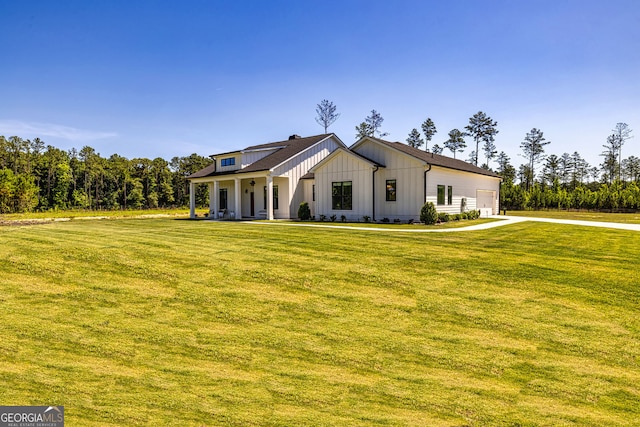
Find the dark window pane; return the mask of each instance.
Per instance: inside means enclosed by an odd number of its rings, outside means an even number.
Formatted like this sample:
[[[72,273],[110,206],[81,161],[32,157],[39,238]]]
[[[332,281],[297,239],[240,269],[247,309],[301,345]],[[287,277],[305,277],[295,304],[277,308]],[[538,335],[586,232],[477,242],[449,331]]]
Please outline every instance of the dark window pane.
[[[352,181],[347,181],[345,182],[332,182],[332,209],[337,210],[352,210]]]
[[[219,210],[223,210],[227,209],[227,189],[220,189],[219,192]]]
[[[396,201],[396,180],[387,180],[386,183],[386,201]]]
[[[445,186],[443,185],[438,185],[437,188],[437,204],[440,205],[444,205],[445,203]]]
[[[278,186],[274,185],[273,188],[273,203],[274,209],[278,209]]]

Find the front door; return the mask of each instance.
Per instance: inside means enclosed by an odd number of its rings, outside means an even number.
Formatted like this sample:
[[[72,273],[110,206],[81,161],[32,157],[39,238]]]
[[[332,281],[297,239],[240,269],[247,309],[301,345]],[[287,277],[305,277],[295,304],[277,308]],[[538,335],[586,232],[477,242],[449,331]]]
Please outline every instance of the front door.
[[[254,197],[254,193],[253,190],[250,194],[250,216],[253,217],[255,216],[255,211],[254,213],[255,205]]]

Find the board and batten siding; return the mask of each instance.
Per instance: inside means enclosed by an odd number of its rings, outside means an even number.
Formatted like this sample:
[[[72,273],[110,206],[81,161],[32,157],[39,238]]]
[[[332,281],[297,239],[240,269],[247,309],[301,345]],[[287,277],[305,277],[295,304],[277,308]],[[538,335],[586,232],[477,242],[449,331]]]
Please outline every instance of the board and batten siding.
[[[427,196],[425,200],[425,170],[429,167],[422,161],[385,145],[370,140],[366,140],[353,149],[357,153],[385,166],[376,173],[376,219],[388,218],[392,220],[398,218],[402,220],[412,219],[418,219],[421,207],[426,201],[433,202],[439,212],[446,212],[451,214],[460,213],[462,206],[462,199],[466,197],[466,210],[477,209],[477,195],[481,193],[485,205],[489,192],[492,196],[493,205],[492,214],[498,213],[500,179],[470,172],[465,172],[433,165],[426,174],[427,190]],[[396,179],[396,202],[386,202],[386,180]],[[439,184],[445,186],[445,205],[437,205],[437,188]],[[447,186],[452,186],[452,205],[447,204]]]
[[[375,176],[376,182],[376,210],[375,214],[376,220],[388,218],[392,221],[395,219],[406,220],[419,218],[420,209],[424,203],[424,174],[425,166],[424,162],[399,152],[381,144],[370,141],[365,141],[354,150],[358,153],[385,166],[378,171]],[[396,201],[386,201],[386,180],[396,180]]]
[[[342,145],[333,137],[329,137],[325,139],[294,156],[275,168],[272,173],[273,176],[279,176],[288,177],[287,199],[279,197],[280,207],[283,216],[285,214],[287,204],[288,208],[287,218],[297,218],[297,214],[300,203],[304,201],[310,202],[310,200],[304,200],[304,189],[303,182],[300,178],[308,173],[310,169],[326,157],[332,152]]]
[[[371,164],[345,152],[340,152],[316,169],[314,173],[316,189],[315,216],[324,215],[328,218],[335,214],[338,219],[343,215],[350,221],[360,221],[365,216],[373,217],[373,206],[372,187],[373,169]],[[332,183],[344,181],[352,181],[352,210],[332,210]]]
[[[498,211],[498,199],[500,179],[473,173],[434,166],[427,174],[427,202],[433,202],[438,212],[445,212],[451,214],[461,213],[462,205],[462,199],[466,197],[466,211],[478,209],[482,207],[477,205],[477,195],[479,191],[493,193],[495,202],[491,213],[495,215]],[[438,205],[437,200],[437,189],[438,185],[445,185],[445,204]],[[447,194],[449,185],[451,186],[453,195],[451,205],[447,205]]]
[[[273,181],[273,185],[278,187],[278,209],[274,209],[274,219],[291,219],[289,205],[290,196],[289,181],[286,177],[274,177]]]

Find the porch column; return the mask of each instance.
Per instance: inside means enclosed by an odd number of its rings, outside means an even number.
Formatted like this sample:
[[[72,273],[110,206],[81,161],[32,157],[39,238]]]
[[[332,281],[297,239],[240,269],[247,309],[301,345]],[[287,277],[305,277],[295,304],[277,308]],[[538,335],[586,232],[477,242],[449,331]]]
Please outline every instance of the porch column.
[[[208,183],[209,197],[209,218],[213,218],[214,216],[215,207],[214,198],[214,186],[213,182],[209,182],[211,183]]]
[[[195,183],[192,181],[190,181],[189,186],[189,196],[190,214],[190,218],[195,218]]]
[[[266,203],[267,209],[267,220],[274,220],[273,197],[273,178],[271,175],[267,175],[266,179],[267,189],[267,193],[266,197],[267,197]]]
[[[241,211],[241,181],[238,177],[234,179],[235,189],[235,219],[240,219],[242,218]]]
[[[219,209],[219,199],[218,201],[219,193],[219,183],[218,181],[214,181],[213,186],[213,206],[215,218],[217,218],[218,213]]]

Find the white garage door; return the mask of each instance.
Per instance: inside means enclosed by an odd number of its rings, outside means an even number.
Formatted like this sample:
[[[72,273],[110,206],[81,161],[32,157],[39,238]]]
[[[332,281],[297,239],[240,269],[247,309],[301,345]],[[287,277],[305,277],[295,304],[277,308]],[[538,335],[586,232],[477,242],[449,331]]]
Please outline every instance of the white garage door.
[[[495,214],[495,191],[489,191],[477,190],[476,204],[476,208],[481,211],[481,216],[486,216]]]

